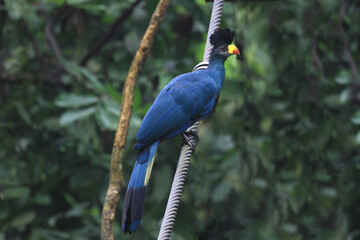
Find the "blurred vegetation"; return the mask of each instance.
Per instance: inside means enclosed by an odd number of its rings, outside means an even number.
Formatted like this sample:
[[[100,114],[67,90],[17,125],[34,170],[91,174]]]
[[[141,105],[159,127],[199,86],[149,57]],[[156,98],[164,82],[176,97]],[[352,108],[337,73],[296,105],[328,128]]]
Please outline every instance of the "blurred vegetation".
[[[251,239],[281,240],[294,239],[360,240],[360,81],[359,76],[360,46],[360,4],[354,0],[289,0],[285,1],[240,1],[225,4],[222,25],[236,30],[236,42],[240,46],[241,56],[230,58],[226,64],[226,78],[216,113],[200,127],[200,138],[190,169],[172,239],[180,240]],[[0,199],[0,240],[36,239],[98,239],[100,234],[100,216],[108,179],[108,170],[114,132],[120,108],[122,85],[135,52],[157,2],[153,0],[141,1],[123,22],[114,26],[109,39],[85,64],[79,64],[101,38],[109,34],[112,25],[131,5],[133,1],[95,0],[44,0],[40,1],[0,0]],[[129,179],[136,155],[132,148],[137,130],[146,111],[161,88],[176,75],[189,71],[201,61],[212,4],[201,0],[173,0],[145,63],[137,84],[124,167],[125,180]],[[144,218],[140,230],[125,238],[120,231],[121,201],[115,226],[116,237],[120,239],[156,239],[178,158],[181,140],[177,138],[163,143],[159,150],[146,198]]]

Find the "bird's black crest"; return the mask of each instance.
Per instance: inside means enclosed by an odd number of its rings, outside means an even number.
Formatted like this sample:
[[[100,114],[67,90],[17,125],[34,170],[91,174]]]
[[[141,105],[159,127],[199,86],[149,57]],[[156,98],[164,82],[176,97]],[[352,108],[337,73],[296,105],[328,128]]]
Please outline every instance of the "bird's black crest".
[[[235,33],[232,31],[226,28],[222,29],[218,28],[220,29],[216,29],[212,35],[210,37],[210,43],[216,47],[223,44],[227,44],[228,45],[232,43]]]

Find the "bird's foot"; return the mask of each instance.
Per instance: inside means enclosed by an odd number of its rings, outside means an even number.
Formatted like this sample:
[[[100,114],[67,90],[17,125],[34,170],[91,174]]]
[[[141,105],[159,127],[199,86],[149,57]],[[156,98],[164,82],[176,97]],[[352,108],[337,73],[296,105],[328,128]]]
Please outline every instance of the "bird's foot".
[[[199,137],[197,131],[191,130],[184,132],[187,136],[192,136],[196,139],[194,140],[197,141],[199,140]]]
[[[196,142],[199,138],[198,135],[196,131],[191,130],[189,131],[184,132],[181,134],[183,138],[183,144],[187,144],[193,152],[195,148],[195,140]],[[191,138],[192,137],[194,138]]]

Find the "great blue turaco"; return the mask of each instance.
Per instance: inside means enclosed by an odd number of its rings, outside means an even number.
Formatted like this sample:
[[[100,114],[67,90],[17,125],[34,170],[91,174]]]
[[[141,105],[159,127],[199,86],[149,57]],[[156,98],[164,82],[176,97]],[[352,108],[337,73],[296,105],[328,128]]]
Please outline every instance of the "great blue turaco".
[[[206,117],[212,112],[216,105],[225,76],[225,72],[224,63],[229,56],[240,53],[236,46],[232,44],[234,33],[228,29],[217,29],[210,37],[210,42],[213,46],[208,67],[206,70],[201,70],[180,75],[171,80],[158,95],[144,117],[136,137],[136,141],[134,149],[139,151],[125,197],[122,216],[122,229],[125,234],[134,232],[138,227],[141,221],[143,212],[145,194],[154,161],[156,151],[161,141],[182,134],[186,141],[189,141],[184,132],[197,121]]]

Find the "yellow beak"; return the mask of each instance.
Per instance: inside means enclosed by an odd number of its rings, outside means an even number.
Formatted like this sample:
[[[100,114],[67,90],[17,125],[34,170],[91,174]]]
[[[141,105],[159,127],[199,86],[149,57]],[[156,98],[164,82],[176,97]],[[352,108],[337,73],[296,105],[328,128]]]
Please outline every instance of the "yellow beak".
[[[232,44],[228,46],[228,51],[231,55],[232,54],[240,55],[240,51],[238,49],[235,45]]]

